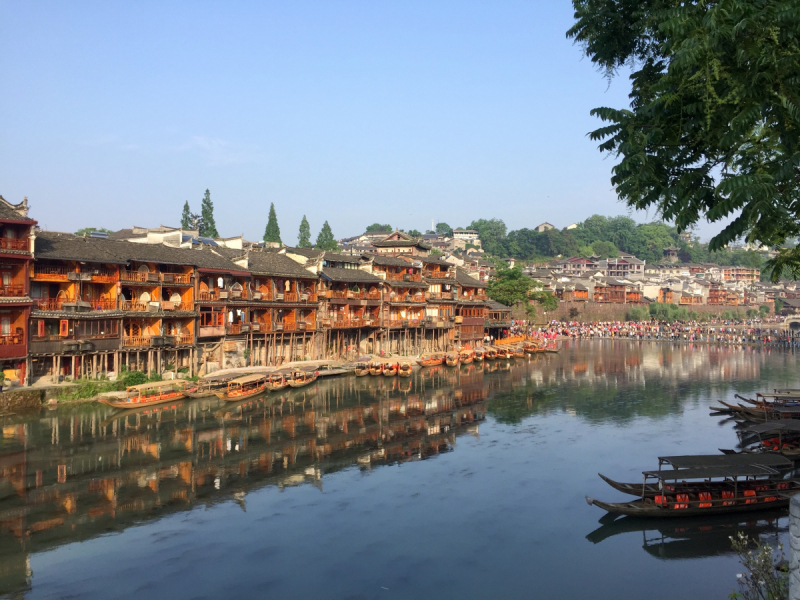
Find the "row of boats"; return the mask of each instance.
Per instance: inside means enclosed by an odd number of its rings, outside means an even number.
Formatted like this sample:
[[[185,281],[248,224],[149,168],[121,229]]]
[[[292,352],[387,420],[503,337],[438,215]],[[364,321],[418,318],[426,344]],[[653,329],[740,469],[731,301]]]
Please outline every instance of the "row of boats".
[[[618,491],[637,496],[637,500],[619,503],[602,502],[586,496],[587,502],[611,513],[650,517],[671,517],[759,511],[787,507],[791,498],[800,491],[800,480],[795,479],[794,461],[800,460],[800,390],[776,389],[771,392],[756,393],[754,399],[735,394],[738,403],[720,401],[721,406],[711,406],[712,416],[725,416],[734,420],[739,442],[739,449],[720,449],[722,454],[660,457],[658,470],[643,472],[643,483],[620,483],[600,474],[603,480]]]
[[[178,380],[155,382],[128,387],[124,398],[108,397],[100,398],[99,402],[117,408],[130,409],[166,403],[185,398],[201,398],[215,395],[224,400],[234,402],[255,396],[266,392],[280,390],[287,387],[298,388],[306,386],[316,381],[319,373],[315,371],[306,371],[299,369],[291,369],[269,373],[227,374],[203,378],[196,382],[188,382],[184,380]]]

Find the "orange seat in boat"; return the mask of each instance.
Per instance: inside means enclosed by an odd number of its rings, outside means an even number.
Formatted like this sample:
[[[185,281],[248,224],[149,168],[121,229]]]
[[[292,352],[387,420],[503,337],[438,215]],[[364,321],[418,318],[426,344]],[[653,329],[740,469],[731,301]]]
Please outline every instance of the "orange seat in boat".
[[[743,495],[744,495],[746,499],[745,504],[749,504],[757,502],[756,497],[756,491],[751,489],[747,489],[749,490],[744,490]]]
[[[772,502],[778,500],[778,498],[774,496],[768,496],[763,499],[764,502]]]
[[[699,505],[700,508],[706,508],[712,506],[712,496],[710,492],[700,492],[699,495],[699,500],[701,501]]]
[[[689,502],[689,498],[688,494],[678,494],[676,498],[676,502],[682,503]]]
[[[782,490],[790,489],[789,488],[789,483],[787,482],[782,482],[784,483],[780,483],[777,485],[777,489]]]

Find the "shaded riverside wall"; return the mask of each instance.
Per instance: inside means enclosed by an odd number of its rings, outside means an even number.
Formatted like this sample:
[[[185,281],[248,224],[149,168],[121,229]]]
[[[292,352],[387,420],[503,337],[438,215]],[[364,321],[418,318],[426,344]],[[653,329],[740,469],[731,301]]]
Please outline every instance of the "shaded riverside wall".
[[[604,304],[580,302],[560,302],[557,310],[549,311],[545,315],[541,309],[537,307],[537,316],[536,321],[540,323],[548,322],[553,319],[560,320],[564,318],[583,322],[602,321],[618,321],[625,320],[627,312],[634,306],[648,306],[642,305]],[[739,311],[743,317],[749,308],[758,308],[752,306],[742,307],[707,305],[695,305],[686,307],[687,311],[694,311],[701,315],[717,315],[727,311]],[[570,312],[573,308],[578,310],[578,316],[570,317]]]
[[[19,389],[0,393],[0,412],[13,411],[28,408],[37,408],[41,406],[45,400],[45,389],[31,389]]]

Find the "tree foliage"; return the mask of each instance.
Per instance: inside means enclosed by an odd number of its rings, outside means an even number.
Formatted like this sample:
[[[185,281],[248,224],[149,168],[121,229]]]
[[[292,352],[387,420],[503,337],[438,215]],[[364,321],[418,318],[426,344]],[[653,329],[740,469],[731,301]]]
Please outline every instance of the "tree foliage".
[[[304,214],[299,227],[298,240],[298,244],[297,244],[299,248],[312,248],[312,244],[310,240],[311,234],[310,230],[310,226],[305,215]]]
[[[366,228],[366,232],[386,232],[387,235],[393,231],[391,224],[385,224],[375,223],[370,225]]]
[[[80,237],[87,236],[93,232],[112,233],[111,230],[105,228],[85,227],[75,232],[75,235]]]
[[[412,229],[408,231],[409,235],[415,238],[421,238],[423,234],[419,231],[415,229]]]
[[[192,215],[188,200],[186,200],[183,208],[181,218],[181,230],[190,230],[192,226]]]
[[[277,219],[274,203],[271,203],[269,213],[268,220],[263,239],[266,242],[272,242],[281,243],[280,230]]]
[[[453,237],[453,228],[444,222],[436,223],[435,232],[436,234],[441,235],[447,237]]]
[[[566,34],[582,45],[587,56],[610,77],[624,64],[633,66],[630,109],[599,107],[591,112],[608,124],[589,134],[606,151],[621,159],[612,172],[612,181],[621,199],[634,209],[654,209],[683,231],[703,218],[711,222],[730,221],[710,242],[710,251],[719,250],[740,237],[775,248],[800,233],[800,7],[795,0],[709,0],[702,2],[680,2],[676,0],[573,0],[576,23]],[[785,268],[800,275],[800,250],[785,247],[771,263],[773,279],[779,277]]]
[[[494,300],[507,306],[512,306],[519,302],[527,302],[531,290],[535,288],[540,288],[541,284],[528,277],[524,276],[520,267],[515,267],[510,269],[502,269],[497,271],[495,278],[488,286],[487,291],[488,296]]]
[[[211,199],[209,190],[207,189],[202,200],[201,207],[200,235],[206,237],[215,238],[220,236],[216,228],[214,216],[213,212],[214,208]]]
[[[500,256],[504,256],[504,242],[506,237],[507,229],[505,224],[501,219],[480,219],[471,223],[467,228],[478,232],[483,248],[486,252]]]
[[[329,223],[325,221],[319,233],[314,247],[319,250],[332,251],[337,251],[339,248],[331,229]]]

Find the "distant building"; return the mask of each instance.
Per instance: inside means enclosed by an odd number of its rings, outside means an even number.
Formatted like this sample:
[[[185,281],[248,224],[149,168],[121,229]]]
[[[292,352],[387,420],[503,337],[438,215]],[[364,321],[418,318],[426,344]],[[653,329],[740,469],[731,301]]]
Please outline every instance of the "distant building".
[[[579,226],[577,225],[579,224],[573,223],[566,227],[566,230],[570,230],[575,229]]]
[[[454,230],[453,235],[454,239],[461,240],[465,242],[476,246],[480,246],[481,242],[479,238],[479,234],[476,230],[466,229],[462,229],[458,228]]]
[[[543,232],[554,229],[556,228],[551,224],[547,222],[543,222],[534,229],[538,232]]]
[[[679,248],[672,246],[663,249],[663,258],[664,262],[669,263],[675,263],[679,261],[678,254]]]

